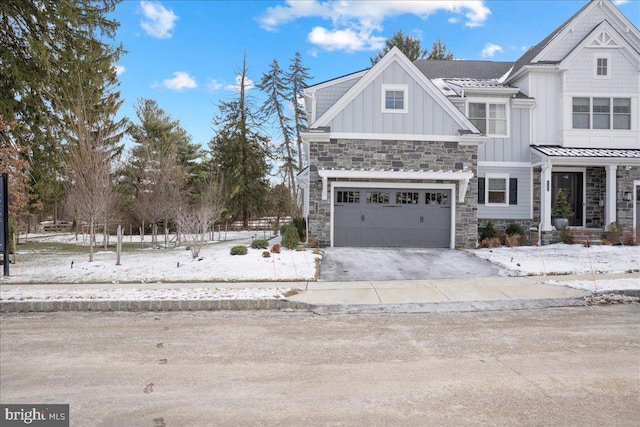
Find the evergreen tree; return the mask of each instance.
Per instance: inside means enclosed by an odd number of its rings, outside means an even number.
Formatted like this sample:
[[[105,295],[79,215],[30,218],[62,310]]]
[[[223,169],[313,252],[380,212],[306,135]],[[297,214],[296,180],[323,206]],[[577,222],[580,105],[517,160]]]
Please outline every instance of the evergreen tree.
[[[242,219],[243,227],[247,229],[249,219],[264,212],[267,206],[267,198],[269,187],[267,179],[269,149],[268,144],[268,139],[260,133],[262,119],[252,97],[247,95],[248,79],[247,73],[246,54],[238,77],[237,98],[219,103],[219,114],[212,120],[217,133],[209,145],[212,155],[213,164],[217,165],[223,176],[223,186],[225,193],[225,205],[227,214]]]
[[[277,59],[274,59],[270,66],[269,72],[263,76],[257,87],[267,94],[267,98],[262,106],[261,111],[266,117],[271,117],[275,120],[278,131],[282,141],[278,148],[276,153],[278,157],[282,162],[280,169],[284,174],[286,185],[292,195],[294,206],[297,206],[297,193],[295,175],[298,169],[296,165],[296,148],[293,141],[293,130],[290,123],[291,119],[285,115],[285,106],[289,98],[289,89],[287,85],[286,77],[279,65]]]
[[[394,46],[399,48],[408,59],[413,62],[419,59],[423,59],[428,56],[428,51],[426,49],[422,49],[420,38],[415,38],[409,35],[406,35],[400,30],[391,37],[385,40],[385,45],[381,52],[378,52],[375,56],[370,58],[371,64],[373,66],[387,54]]]
[[[100,52],[109,50],[120,53],[121,47],[110,48],[109,44],[119,24],[108,17],[120,0],[5,0],[0,3],[0,113],[7,122],[17,122],[11,138],[20,146],[25,147],[30,164],[31,186],[45,202],[56,204],[64,198],[64,184],[58,180],[64,170],[60,164],[63,152],[60,145],[61,135],[65,133],[65,125],[62,121],[63,115],[55,98],[64,87],[76,84],[69,77],[69,54],[78,46],[85,46],[94,42]],[[57,212],[54,208],[54,219]]]
[[[445,44],[444,45],[438,37],[432,44],[432,49],[427,58],[427,59],[432,60],[453,60],[454,56],[447,48]]]
[[[289,72],[287,76],[290,92],[290,100],[294,109],[294,133],[297,145],[298,159],[298,170],[304,169],[303,152],[303,147],[301,134],[307,129],[307,117],[302,98],[303,91],[307,86],[307,82],[312,78],[308,73],[309,69],[304,67],[300,53],[296,52],[294,57],[289,67]]]

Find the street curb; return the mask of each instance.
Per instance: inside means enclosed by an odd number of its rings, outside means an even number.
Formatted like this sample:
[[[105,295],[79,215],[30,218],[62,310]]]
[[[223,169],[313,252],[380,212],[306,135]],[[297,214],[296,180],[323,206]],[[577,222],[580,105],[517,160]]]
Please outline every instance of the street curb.
[[[152,312],[171,311],[246,311],[269,310],[309,310],[309,304],[285,299],[243,299],[241,300],[146,300],[124,301],[89,301],[85,300],[71,301],[4,301],[0,303],[0,313],[58,312],[133,312],[148,311]]]

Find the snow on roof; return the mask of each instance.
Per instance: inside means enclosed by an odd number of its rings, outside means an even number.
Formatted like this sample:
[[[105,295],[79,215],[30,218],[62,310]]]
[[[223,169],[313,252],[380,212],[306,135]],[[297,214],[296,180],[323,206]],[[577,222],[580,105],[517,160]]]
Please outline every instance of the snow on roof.
[[[547,156],[554,157],[603,157],[634,158],[640,158],[640,149],[617,149],[595,148],[568,148],[557,146],[532,146],[533,149]]]

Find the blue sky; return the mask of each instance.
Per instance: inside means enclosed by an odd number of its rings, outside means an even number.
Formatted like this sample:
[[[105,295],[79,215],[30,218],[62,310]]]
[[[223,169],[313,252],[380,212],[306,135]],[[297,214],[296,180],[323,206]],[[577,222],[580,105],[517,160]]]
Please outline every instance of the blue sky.
[[[196,143],[206,146],[214,135],[211,125],[212,118],[218,113],[216,102],[234,97],[233,84],[246,49],[250,78],[257,83],[275,58],[283,69],[287,68],[296,51],[300,51],[305,66],[309,68],[313,84],[369,67],[370,59],[383,45],[385,40],[399,30],[422,40],[422,46],[429,48],[437,36],[458,59],[481,59],[513,62],[530,47],[536,44],[581,8],[587,0],[571,0],[431,1],[322,1],[308,0],[286,1],[141,1],[125,0],[116,7],[113,17],[121,23],[116,39],[128,52],[118,63],[121,96],[125,100],[120,115],[135,118],[134,105],[138,98],[154,99],[169,114],[180,122]],[[640,0],[623,0],[614,2],[636,27],[640,27]],[[262,96],[256,88],[250,91],[260,104]]]

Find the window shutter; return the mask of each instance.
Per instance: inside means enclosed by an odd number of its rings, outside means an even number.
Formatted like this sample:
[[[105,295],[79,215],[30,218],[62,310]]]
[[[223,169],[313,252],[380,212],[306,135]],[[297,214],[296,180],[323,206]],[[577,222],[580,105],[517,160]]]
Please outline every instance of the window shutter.
[[[517,205],[517,179],[515,178],[510,178],[509,183],[509,204],[512,205]]]
[[[485,178],[478,178],[478,204],[484,204],[485,202]]]

